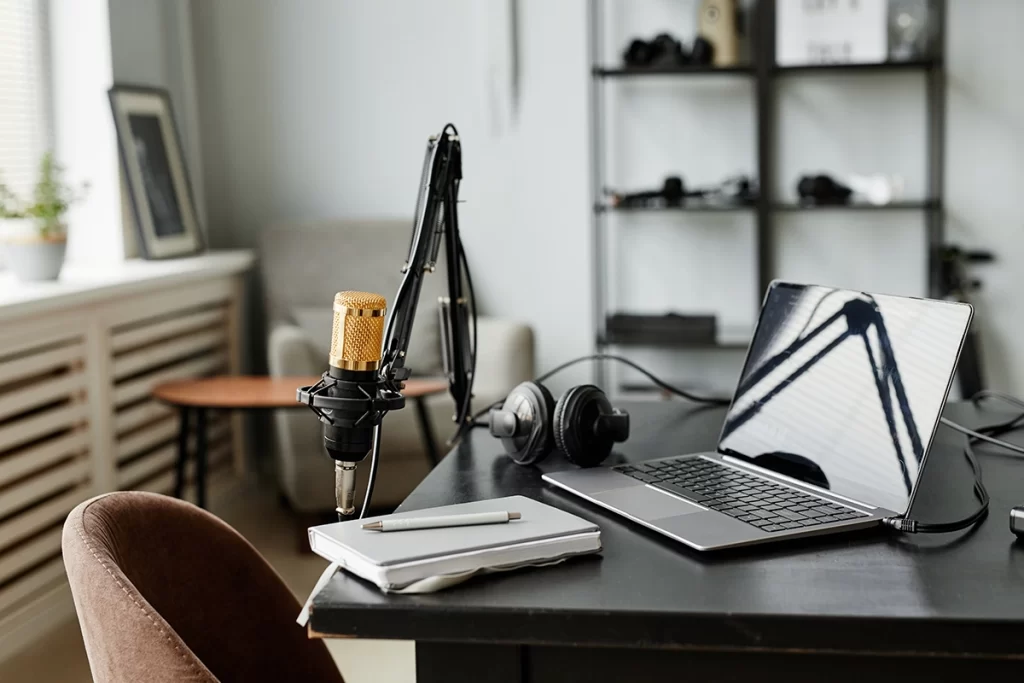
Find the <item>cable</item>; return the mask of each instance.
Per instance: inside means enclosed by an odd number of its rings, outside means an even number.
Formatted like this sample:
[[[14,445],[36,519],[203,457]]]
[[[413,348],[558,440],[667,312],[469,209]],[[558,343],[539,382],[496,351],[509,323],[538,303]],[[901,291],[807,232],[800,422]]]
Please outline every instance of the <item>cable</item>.
[[[377,424],[374,429],[372,441],[372,450],[370,470],[368,474],[367,485],[358,519],[363,519],[365,516],[372,498],[380,452],[381,438],[381,425]],[[338,521],[346,521],[343,517]]]
[[[1011,457],[1024,456],[1024,448],[990,436],[984,432],[970,429],[948,419],[943,416],[940,420],[943,424],[976,440],[989,443],[1012,452],[1014,455]],[[1015,424],[1024,418],[1024,414],[1007,423],[1002,424]],[[1000,427],[1003,425],[989,425],[991,426],[979,428],[986,431],[995,427]]]
[[[903,517],[890,517],[882,520],[885,525],[898,531],[906,533],[950,533],[968,528],[983,521],[988,513],[990,500],[988,492],[984,485],[981,466],[975,455],[969,438],[965,444],[963,453],[971,467],[975,477],[973,492],[975,496],[979,501],[979,508],[968,517],[953,522],[941,523],[925,523]]]
[[[989,494],[984,486],[981,466],[974,454],[972,444],[978,442],[987,442],[1010,451],[1017,457],[1024,454],[1024,448],[993,437],[992,433],[1003,433],[1020,428],[1024,422],[1024,412],[1009,421],[980,427],[975,431],[944,417],[940,418],[941,423],[967,436],[964,453],[975,475],[973,491],[980,504],[978,510],[968,517],[955,522],[943,523],[924,523],[902,517],[892,517],[882,520],[886,525],[899,531],[910,533],[948,533],[961,530],[979,523],[986,517],[989,506]],[[998,398],[1015,405],[1024,406],[1024,402],[1011,396],[984,390],[970,399],[976,403],[986,398]]]
[[[597,360],[601,361],[610,360],[622,363],[636,370],[652,381],[658,387],[670,393],[691,401],[697,403],[715,406],[726,406],[731,403],[731,399],[722,397],[708,397],[696,395],[667,383],[636,363],[624,357],[612,354],[594,354],[575,358],[562,364],[535,378],[533,382],[541,382],[572,366],[586,361]],[[502,406],[503,401],[497,401],[474,414],[472,418],[473,426],[486,426],[486,424],[475,422],[481,417],[486,414],[493,408]]]

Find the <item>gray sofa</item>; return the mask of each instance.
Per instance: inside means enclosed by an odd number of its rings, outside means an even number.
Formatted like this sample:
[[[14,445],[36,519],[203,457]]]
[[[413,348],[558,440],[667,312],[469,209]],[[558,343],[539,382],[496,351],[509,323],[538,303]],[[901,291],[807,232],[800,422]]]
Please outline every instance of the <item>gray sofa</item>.
[[[378,220],[279,225],[263,231],[261,251],[262,278],[269,326],[268,365],[271,376],[316,375],[326,370],[333,315],[331,307],[336,290],[354,289],[381,293],[390,302],[398,287],[410,237],[412,221],[382,221]],[[332,464],[323,451],[320,427],[313,415],[305,410],[277,411],[274,417],[278,485],[295,509],[309,513],[334,508],[334,477]],[[480,315],[478,323],[478,357],[474,393],[474,410],[503,397],[512,387],[534,375],[533,331],[523,324]],[[412,405],[385,417],[380,468],[374,493],[374,506],[395,505],[406,497],[431,468]],[[442,263],[436,273],[425,277],[406,364],[415,377],[436,377],[442,373],[437,298],[447,292]],[[448,451],[444,443],[452,432],[453,402],[447,393],[425,399],[441,455]],[[360,497],[368,468],[362,467],[360,479]]]

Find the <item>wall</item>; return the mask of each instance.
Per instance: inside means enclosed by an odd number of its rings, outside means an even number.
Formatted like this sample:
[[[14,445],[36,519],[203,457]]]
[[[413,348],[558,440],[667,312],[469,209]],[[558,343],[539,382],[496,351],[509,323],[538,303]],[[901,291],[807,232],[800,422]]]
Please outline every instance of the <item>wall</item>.
[[[591,318],[586,3],[521,0],[521,100],[513,120],[495,123],[492,102],[508,97],[492,74],[508,69],[495,45],[501,10],[467,0],[354,2],[221,0],[194,4],[194,28],[212,243],[216,245],[256,245],[261,227],[275,221],[308,218],[410,216],[425,136],[450,119],[458,124],[466,147],[463,232],[484,309],[528,321],[538,333],[539,370],[592,349]],[[1021,213],[1011,198],[1021,176],[1021,96],[1008,80],[1020,48],[1021,6],[1009,0],[974,3],[951,0],[949,23],[950,76],[947,171],[950,229],[970,243],[995,248],[1004,260],[982,271],[988,286],[978,299],[992,385],[1024,392],[1024,358],[1012,358],[1009,349],[1024,332],[1012,297],[1024,283],[1010,257],[1021,254]],[[924,184],[923,81],[918,73],[880,77],[796,78],[781,85],[778,98],[779,196],[790,195],[798,173],[815,169],[902,174],[910,196],[919,196]],[[609,90],[608,146],[616,183],[633,188],[654,185],[673,170],[693,185],[715,181],[729,173],[754,171],[753,87],[741,79],[711,79],[698,82],[629,81]],[[617,221],[612,227],[611,292],[614,305],[632,310],[714,310],[731,327],[752,325],[759,297],[754,284],[753,218],[732,213],[727,216],[655,216]],[[781,217],[777,224],[779,276],[900,293],[924,293],[923,220],[914,214],[882,213],[861,216],[837,213]],[[609,60],[629,36],[667,31],[692,36],[696,0],[609,2]],[[732,384],[742,352],[679,353],[637,353],[674,378],[723,387]]]
[[[468,0],[422,3],[393,0],[370,3],[301,0],[294,2],[226,0],[195,4],[194,22],[211,241],[216,245],[257,245],[260,229],[273,221],[340,217],[411,217],[426,138],[449,120],[457,124],[464,142],[466,179],[462,189],[461,227],[483,309],[531,323],[538,332],[539,366],[545,367],[591,348],[588,267],[588,165],[586,143],[586,78],[585,7],[579,2],[525,1],[521,13],[523,95],[515,122],[498,135],[482,102],[486,85],[488,7]],[[559,281],[558,300],[551,300],[550,277]],[[557,254],[568,258],[567,267],[559,268]]]
[[[108,0],[109,12],[111,65],[114,82],[165,88],[169,92],[186,163],[192,183],[194,199],[201,226],[205,224],[204,217],[205,201],[195,86],[194,47],[192,43],[191,0]]]

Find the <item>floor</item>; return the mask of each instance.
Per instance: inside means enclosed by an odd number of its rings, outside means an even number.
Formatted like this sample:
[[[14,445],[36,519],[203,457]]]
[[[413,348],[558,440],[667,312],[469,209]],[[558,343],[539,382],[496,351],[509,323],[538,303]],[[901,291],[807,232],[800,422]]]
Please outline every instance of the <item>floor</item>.
[[[302,602],[326,565],[325,561],[312,554],[299,554],[296,550],[295,527],[292,517],[277,501],[277,496],[272,490],[252,483],[238,483],[213,501],[211,509],[241,532],[273,565]],[[72,619],[29,648],[0,663],[0,682],[30,681],[44,683],[87,683],[92,680],[77,621]],[[347,683],[413,683],[415,679],[414,644],[405,641],[345,640],[326,641]]]

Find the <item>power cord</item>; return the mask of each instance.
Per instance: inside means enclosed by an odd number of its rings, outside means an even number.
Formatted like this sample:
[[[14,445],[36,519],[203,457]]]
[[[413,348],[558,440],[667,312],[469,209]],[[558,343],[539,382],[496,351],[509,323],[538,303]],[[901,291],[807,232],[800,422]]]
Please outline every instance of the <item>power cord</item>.
[[[973,443],[986,442],[1007,450],[1012,457],[1024,456],[1024,448],[994,437],[1024,427],[1024,411],[1010,420],[973,429],[968,428],[944,417],[939,420],[946,426],[967,436],[964,454],[973,471],[975,478],[973,492],[980,504],[978,509],[971,515],[958,521],[946,523],[925,523],[903,517],[891,517],[883,520],[885,525],[898,531],[909,533],[948,533],[963,530],[979,523],[987,516],[990,499],[983,482],[982,469],[972,449]],[[1024,402],[1012,396],[988,390],[983,390],[969,399],[976,405],[987,399],[999,399],[1024,410]]]
[[[731,399],[722,397],[710,397],[697,395],[669,384],[638,364],[624,357],[612,354],[591,354],[593,355],[582,356],[568,361],[535,378],[533,382],[542,382],[570,367],[586,361],[614,361],[622,363],[636,370],[649,379],[653,384],[667,392],[693,402],[703,404],[715,406],[726,406],[731,403]],[[486,426],[486,423],[476,421],[493,409],[501,406],[504,401],[496,401],[473,415],[472,421],[474,426]]]

